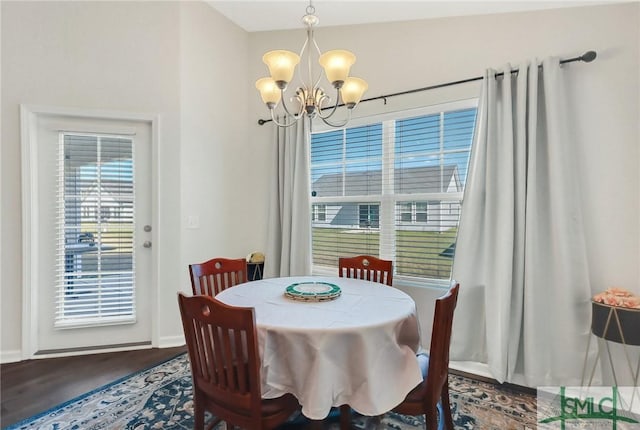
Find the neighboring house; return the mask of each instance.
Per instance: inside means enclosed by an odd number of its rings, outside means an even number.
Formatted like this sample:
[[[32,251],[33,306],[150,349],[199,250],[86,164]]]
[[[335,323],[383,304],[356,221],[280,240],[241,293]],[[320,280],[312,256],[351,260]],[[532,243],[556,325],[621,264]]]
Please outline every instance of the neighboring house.
[[[91,220],[103,222],[107,222],[112,219],[118,219],[125,215],[127,210],[131,215],[131,204],[127,205],[125,201],[119,199],[120,192],[118,191],[123,187],[127,187],[131,190],[131,182],[123,183],[116,181],[102,181],[101,185],[93,183],[90,188],[81,192],[81,214],[83,220]],[[129,202],[130,204],[131,199],[129,194]]]
[[[69,272],[98,271],[98,258],[102,265],[102,269],[131,270],[132,266],[131,250],[118,250],[130,230],[117,230],[125,224],[131,223],[133,216],[133,182],[129,180],[102,179],[98,182],[95,178],[79,175],[69,175],[65,190],[66,209],[64,214],[67,218],[65,230],[65,270]],[[99,256],[94,251],[113,251]]]
[[[104,232],[109,223],[133,219],[133,206],[132,202],[133,190],[133,185],[131,181],[103,180],[99,183],[94,179],[85,180],[79,179],[75,176],[68,176],[65,191],[66,243],[71,244],[81,242],[84,233],[97,234],[96,228],[101,225],[100,229]]]
[[[442,195],[462,192],[462,186],[456,165],[413,167],[396,169],[394,173],[395,195],[395,224],[402,230],[427,231],[444,231],[456,226],[459,217],[460,205],[459,200],[443,200]],[[337,203],[314,203],[312,207],[312,227],[343,228],[361,229],[366,228],[379,228],[380,216],[380,197],[382,193],[382,178],[380,170],[371,171],[351,172],[321,175],[312,185],[312,194],[314,198],[360,196],[371,196],[370,202]],[[425,199],[424,194],[430,194],[433,196]]]

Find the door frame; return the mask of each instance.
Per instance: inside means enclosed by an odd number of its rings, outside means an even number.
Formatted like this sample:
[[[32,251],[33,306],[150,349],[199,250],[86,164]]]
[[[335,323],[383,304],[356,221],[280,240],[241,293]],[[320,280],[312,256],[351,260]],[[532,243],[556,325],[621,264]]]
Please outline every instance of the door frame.
[[[38,215],[39,211],[38,200],[38,164],[37,119],[43,116],[60,116],[81,119],[99,119],[143,122],[149,124],[151,132],[151,158],[150,162],[151,174],[151,198],[152,226],[158,226],[159,193],[158,188],[159,157],[158,150],[160,117],[156,114],[100,110],[20,104],[21,146],[22,224],[22,341],[21,355],[23,360],[29,359],[88,354],[97,352],[116,351],[159,347],[158,321],[159,307],[158,281],[159,277],[158,252],[157,245],[152,247],[150,292],[151,308],[151,345],[100,348],[48,354],[35,354],[38,350],[38,311],[36,298],[32,291],[32,285],[39,285],[38,256],[37,249],[39,232]],[[154,245],[160,243],[160,234],[155,227],[152,231],[151,241]]]

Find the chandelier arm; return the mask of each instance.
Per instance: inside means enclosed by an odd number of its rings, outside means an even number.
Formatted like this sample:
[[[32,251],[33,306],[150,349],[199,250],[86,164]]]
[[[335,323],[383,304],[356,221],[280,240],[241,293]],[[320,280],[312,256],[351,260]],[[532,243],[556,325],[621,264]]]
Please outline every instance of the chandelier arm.
[[[294,114],[290,112],[286,104],[284,90],[281,89],[281,99],[283,108],[286,114],[293,117],[297,117],[301,115],[303,111],[304,107],[304,105],[302,102],[300,108],[298,112]],[[296,96],[300,101],[300,98],[297,94]]]
[[[307,48],[307,64],[308,82],[312,85],[311,92],[315,86],[314,84],[313,86],[313,74],[311,56],[312,58],[311,52],[311,48]],[[314,41],[313,36],[313,31],[311,26],[309,26],[307,30],[307,40],[311,40],[312,42]]]
[[[270,111],[272,120],[276,125],[280,127],[287,128],[292,126],[298,122],[302,116],[293,116],[294,119],[289,123],[283,122],[285,123],[280,123],[276,118],[274,114],[274,110],[272,108]]]
[[[333,123],[328,120],[329,117],[320,117],[324,123],[328,125],[329,126],[337,128],[342,127],[343,127],[351,120],[352,110],[348,108],[347,113],[347,117],[343,122],[339,123]]]
[[[309,43],[309,30],[307,30],[307,37],[304,43],[303,44],[299,54],[300,58],[303,58],[303,55],[306,48]]]
[[[318,111],[317,115],[322,119],[324,120],[329,118],[333,116],[337,109],[340,104],[340,94],[339,90],[336,90],[337,94],[336,98],[336,102],[335,104],[328,115],[322,115],[322,103],[325,99],[329,99],[326,95],[321,98],[318,104]]]
[[[309,64],[309,78],[313,84],[312,84],[314,88],[317,88],[319,84],[322,79],[322,69],[319,70],[317,77],[317,79],[313,83],[311,69],[311,65]],[[316,50],[316,51],[319,58],[322,54],[322,53],[314,37],[313,36],[313,32],[311,28],[310,27],[309,32],[311,39],[310,39],[314,46]],[[310,54],[309,56],[309,62],[310,64]]]
[[[311,40],[319,56],[320,54],[321,56],[322,52],[319,47],[319,46],[316,41],[314,37],[313,38],[313,33],[311,30]]]
[[[299,55],[300,59],[304,59],[304,53],[308,48],[309,41],[309,37],[307,33],[307,37],[300,51]],[[304,68],[300,64],[297,68],[297,75],[300,82],[304,83],[305,81],[303,75],[302,69]]]

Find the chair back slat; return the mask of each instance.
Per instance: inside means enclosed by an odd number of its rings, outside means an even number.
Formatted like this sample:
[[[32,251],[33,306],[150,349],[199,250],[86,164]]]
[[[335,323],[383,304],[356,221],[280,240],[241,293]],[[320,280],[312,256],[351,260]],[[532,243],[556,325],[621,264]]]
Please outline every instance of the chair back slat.
[[[393,279],[393,261],[380,259],[374,256],[363,255],[352,257],[343,257],[339,258],[339,277],[361,279],[379,283],[391,286]]]
[[[247,271],[247,263],[245,259],[214,258],[203,263],[189,265],[189,270],[193,294],[196,295],[207,295],[213,297],[222,291],[228,288],[248,281]]]
[[[238,366],[234,369],[237,371],[235,375],[235,384],[238,392],[247,392],[250,390],[249,383],[250,378],[248,374],[247,366]],[[232,332],[233,337],[231,340],[232,344],[237,345],[243,345],[244,339],[244,333],[237,331]],[[240,356],[244,356],[245,352],[241,350],[236,350],[236,354],[240,354]]]

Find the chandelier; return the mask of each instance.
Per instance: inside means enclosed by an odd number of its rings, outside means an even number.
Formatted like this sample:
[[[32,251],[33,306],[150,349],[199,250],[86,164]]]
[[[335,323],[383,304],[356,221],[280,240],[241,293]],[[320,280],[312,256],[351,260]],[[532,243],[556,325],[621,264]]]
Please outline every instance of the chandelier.
[[[349,72],[356,59],[354,54],[345,50],[333,50],[322,53],[314,38],[314,28],[319,22],[311,0],[302,21],[306,28],[307,36],[299,55],[293,52],[284,50],[276,50],[265,53],[262,60],[268,67],[271,76],[259,79],[256,83],[256,87],[260,92],[262,100],[270,110],[272,122],[281,127],[289,127],[305,116],[311,119],[317,117],[329,126],[342,127],[350,120],[352,111],[361,99],[368,86],[364,80],[349,76]],[[290,107],[285,101],[285,93],[294,76],[295,70],[301,58],[307,63],[304,73],[298,67],[298,75],[300,83],[290,101]],[[320,85],[323,71],[313,72],[313,64],[316,59],[322,67],[327,80],[335,90],[335,103],[331,103],[331,98]],[[347,118],[338,123],[329,120],[337,111],[341,101],[347,112]],[[290,122],[279,122],[274,111],[280,102]]]

